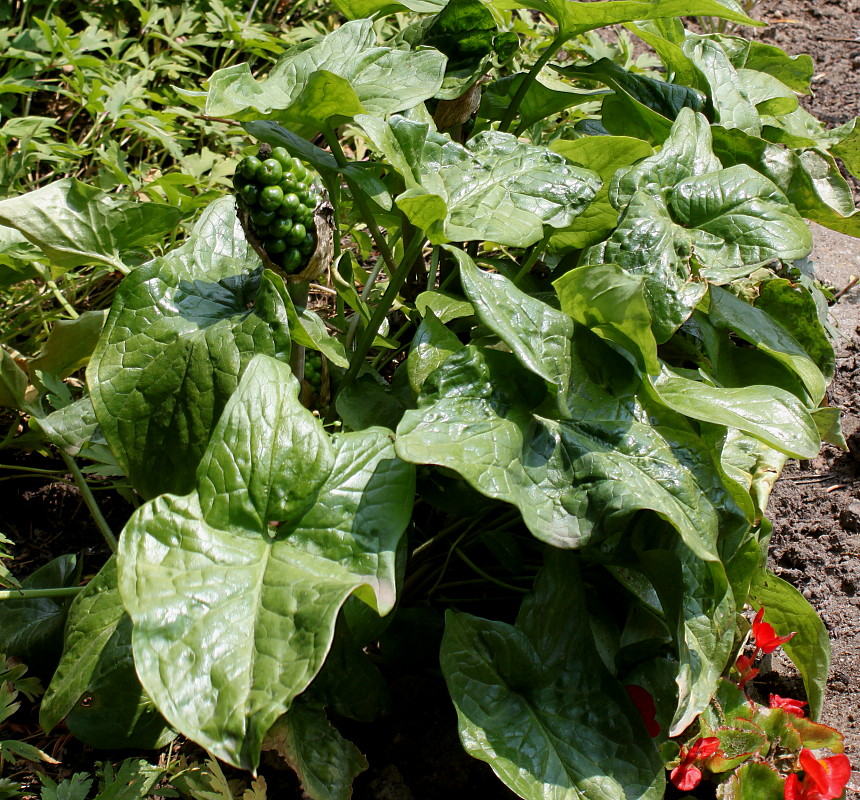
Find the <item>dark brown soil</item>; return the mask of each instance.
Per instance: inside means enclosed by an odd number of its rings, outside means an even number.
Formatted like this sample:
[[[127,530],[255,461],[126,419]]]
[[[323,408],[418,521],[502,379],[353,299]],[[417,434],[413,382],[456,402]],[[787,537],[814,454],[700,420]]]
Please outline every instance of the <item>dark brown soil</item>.
[[[816,75],[812,82],[813,96],[803,100],[803,105],[812,113],[826,123],[834,125],[846,122],[860,114],[860,0],[766,0],[757,4],[752,16],[768,23],[768,28],[743,30],[746,35],[780,47],[793,55],[804,53],[811,55],[816,65]]]
[[[774,523],[770,568],[797,587],[817,610],[828,630],[832,644],[832,662],[823,720],[845,734],[845,751],[857,770],[860,761],[860,534],[860,335],[856,294],[848,296],[832,310],[846,338],[840,346],[836,377],[829,391],[829,404],[843,408],[845,432],[851,446],[850,454],[826,445],[819,457],[807,462],[789,462],[773,494],[767,514]],[[770,25],[751,34],[792,54],[809,53],[817,64],[812,96],[801,100],[809,111],[830,125],[842,124],[860,114],[860,0],[768,0],[759,4],[753,15]],[[846,281],[848,269],[841,271],[846,261],[855,261],[860,246],[841,236],[833,249],[817,247],[820,272],[841,286]],[[773,665],[785,679],[794,673],[785,656],[776,657]],[[860,782],[856,770],[846,797],[860,799]]]

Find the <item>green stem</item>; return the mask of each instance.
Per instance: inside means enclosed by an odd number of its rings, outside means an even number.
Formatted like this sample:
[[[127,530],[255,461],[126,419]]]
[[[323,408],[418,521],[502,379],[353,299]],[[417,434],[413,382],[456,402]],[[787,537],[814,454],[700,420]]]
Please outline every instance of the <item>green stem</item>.
[[[68,597],[77,595],[86,587],[82,586],[75,586],[73,587],[34,589],[22,589],[0,590],[0,601],[4,600],[27,599],[36,599],[56,597]]]
[[[474,572],[486,580],[504,589],[524,594],[529,593],[527,589],[506,583],[495,578],[472,562],[459,548],[455,547],[454,551],[459,558]]]
[[[397,267],[395,260],[386,240],[376,223],[372,210],[363,191],[352,181],[344,175],[344,178],[357,205],[364,222],[367,226],[370,233],[391,274],[393,274]],[[349,163],[333,130],[329,128],[324,131],[324,135],[339,166],[346,167]]]
[[[541,254],[542,254],[549,242],[550,234],[547,234],[541,241],[533,246],[526,260],[514,279],[513,283],[518,287],[522,279],[529,273]]]
[[[430,267],[426,287],[427,291],[434,291],[436,282],[438,275],[439,255],[439,247],[435,246],[432,251],[430,262]]]
[[[305,346],[296,345],[293,341],[290,358],[290,367],[293,374],[301,386],[304,377],[305,355]],[[295,282],[287,284],[287,289],[291,299],[295,307],[304,309],[306,307],[309,287],[309,282]]]
[[[533,66],[521,83],[502,119],[498,129],[503,132],[508,131],[518,111],[521,102],[543,68],[549,61],[563,46],[567,39],[567,35],[559,31],[542,56]]]
[[[383,321],[389,312],[395,300],[411,271],[412,263],[420,253],[425,241],[424,236],[416,232],[408,247],[401,264],[390,277],[389,284],[382,298],[376,307],[369,323],[360,336],[348,370],[345,376],[341,387],[341,391],[355,380],[366,356],[372,347],[375,338]]]
[[[65,462],[95,522],[111,551],[116,554],[117,548],[117,540],[101,512],[93,495],[83,475],[74,460],[60,449],[60,454]]]

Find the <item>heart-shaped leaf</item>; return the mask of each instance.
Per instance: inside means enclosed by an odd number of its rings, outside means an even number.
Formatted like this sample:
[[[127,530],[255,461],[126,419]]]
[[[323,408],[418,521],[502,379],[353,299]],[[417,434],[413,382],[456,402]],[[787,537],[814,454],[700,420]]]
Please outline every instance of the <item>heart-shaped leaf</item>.
[[[281,278],[263,270],[258,256],[244,238],[232,197],[225,197],[208,206],[183,246],[135,270],[118,288],[104,331],[87,370],[95,412],[106,440],[135,486],[146,498],[168,491],[183,493],[193,488],[195,471],[212,430],[248,361],[258,352],[289,360],[290,344],[288,307],[291,303]]]
[[[267,356],[257,356],[250,364],[217,425],[198,469],[195,489],[186,496],[164,495],[139,508],[120,538],[119,587],[134,626],[133,641],[135,664],[142,683],[168,721],[177,729],[228,762],[251,769],[257,766],[263,736],[318,673],[331,644],[337,615],[346,598],[355,591],[384,615],[396,601],[395,564],[397,545],[409,519],[414,491],[414,469],[395,458],[389,432],[378,428],[329,438],[316,418],[298,402],[298,384],[284,364]]]
[[[638,714],[621,684],[610,674],[598,655],[590,630],[583,588],[575,560],[567,554],[553,553],[537,580],[534,593],[524,603],[515,626],[449,611],[441,655],[442,669],[457,711],[461,740],[469,754],[489,763],[500,779],[523,799],[542,800],[551,797],[560,800],[650,800],[662,797],[664,776],[661,759]]]

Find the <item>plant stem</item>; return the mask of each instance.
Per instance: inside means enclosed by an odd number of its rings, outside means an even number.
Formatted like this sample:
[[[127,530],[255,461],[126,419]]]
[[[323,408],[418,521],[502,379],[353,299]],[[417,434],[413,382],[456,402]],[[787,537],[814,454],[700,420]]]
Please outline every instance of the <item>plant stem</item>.
[[[371,349],[375,338],[384,319],[389,312],[399,292],[411,271],[412,263],[420,253],[425,241],[424,236],[416,232],[408,247],[401,264],[390,277],[389,285],[379,303],[376,307],[369,323],[360,335],[347,372],[342,383],[341,391],[355,380],[367,354]]]
[[[547,234],[542,240],[533,246],[526,260],[514,279],[513,283],[518,287],[522,279],[529,273],[541,254],[542,254],[549,242],[549,238],[552,234]]]
[[[392,253],[384,236],[376,223],[375,218],[364,193],[356,184],[344,175],[345,180],[359,209],[364,222],[370,231],[371,235],[391,274],[396,270],[397,266]],[[324,133],[325,138],[331,149],[332,153],[340,166],[345,167],[349,163],[333,130],[327,129]]]
[[[78,595],[85,587],[83,586],[76,586],[72,587],[53,588],[37,589],[24,589],[0,590],[0,601],[6,600],[25,599],[36,599],[56,597],[68,597]]]
[[[293,341],[290,358],[290,367],[293,374],[301,386],[304,377],[305,355],[305,346],[296,345]],[[297,309],[306,307],[309,287],[309,282],[295,282],[287,284],[287,290],[294,305]]]
[[[83,475],[72,457],[60,450],[60,454],[65,462],[95,522],[112,553],[117,553],[117,540],[101,512],[93,495]]]
[[[541,57],[534,65],[522,81],[499,125],[499,130],[503,132],[508,131],[518,111],[521,102],[543,68],[565,43],[567,39],[567,35],[559,31]]]
[[[471,570],[486,580],[504,589],[524,594],[529,593],[527,589],[509,584],[495,578],[472,562],[458,547],[454,547],[453,551]]]

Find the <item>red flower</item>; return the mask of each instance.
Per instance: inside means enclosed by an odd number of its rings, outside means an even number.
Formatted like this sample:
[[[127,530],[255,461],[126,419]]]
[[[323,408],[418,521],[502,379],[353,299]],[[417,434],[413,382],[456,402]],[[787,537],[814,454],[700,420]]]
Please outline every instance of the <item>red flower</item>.
[[[770,694],[769,699],[769,704],[770,708],[781,708],[789,714],[798,717],[804,717],[803,707],[809,704],[804,701],[800,701],[795,699],[782,697],[775,694]]]
[[[752,667],[753,657],[740,655],[735,663],[735,667],[740,674],[740,678],[738,682],[738,687],[742,690],[748,681],[756,677],[759,673],[759,669]]]
[[[648,691],[639,685],[626,685],[625,689],[639,712],[645,724],[646,730],[650,737],[656,737],[662,729],[656,719],[656,709],[654,699]]]
[[[784,793],[785,800],[834,800],[840,797],[851,775],[851,764],[845,755],[838,755],[818,760],[810,750],[804,748],[800,755],[800,764],[805,774],[802,782],[796,773],[789,775],[785,782]]]
[[[713,755],[719,750],[720,740],[716,737],[698,738],[689,749],[681,747],[681,763],[670,772],[670,780],[675,787],[682,791],[689,791],[697,787],[702,778],[702,771],[693,763],[699,759],[704,759]]]
[[[766,655],[771,653],[783,644],[787,642],[796,635],[796,631],[784,636],[777,636],[773,628],[770,624],[763,622],[763,617],[766,609],[762,606],[757,613],[752,625],[753,636],[756,644],[756,651],[760,650]]]

